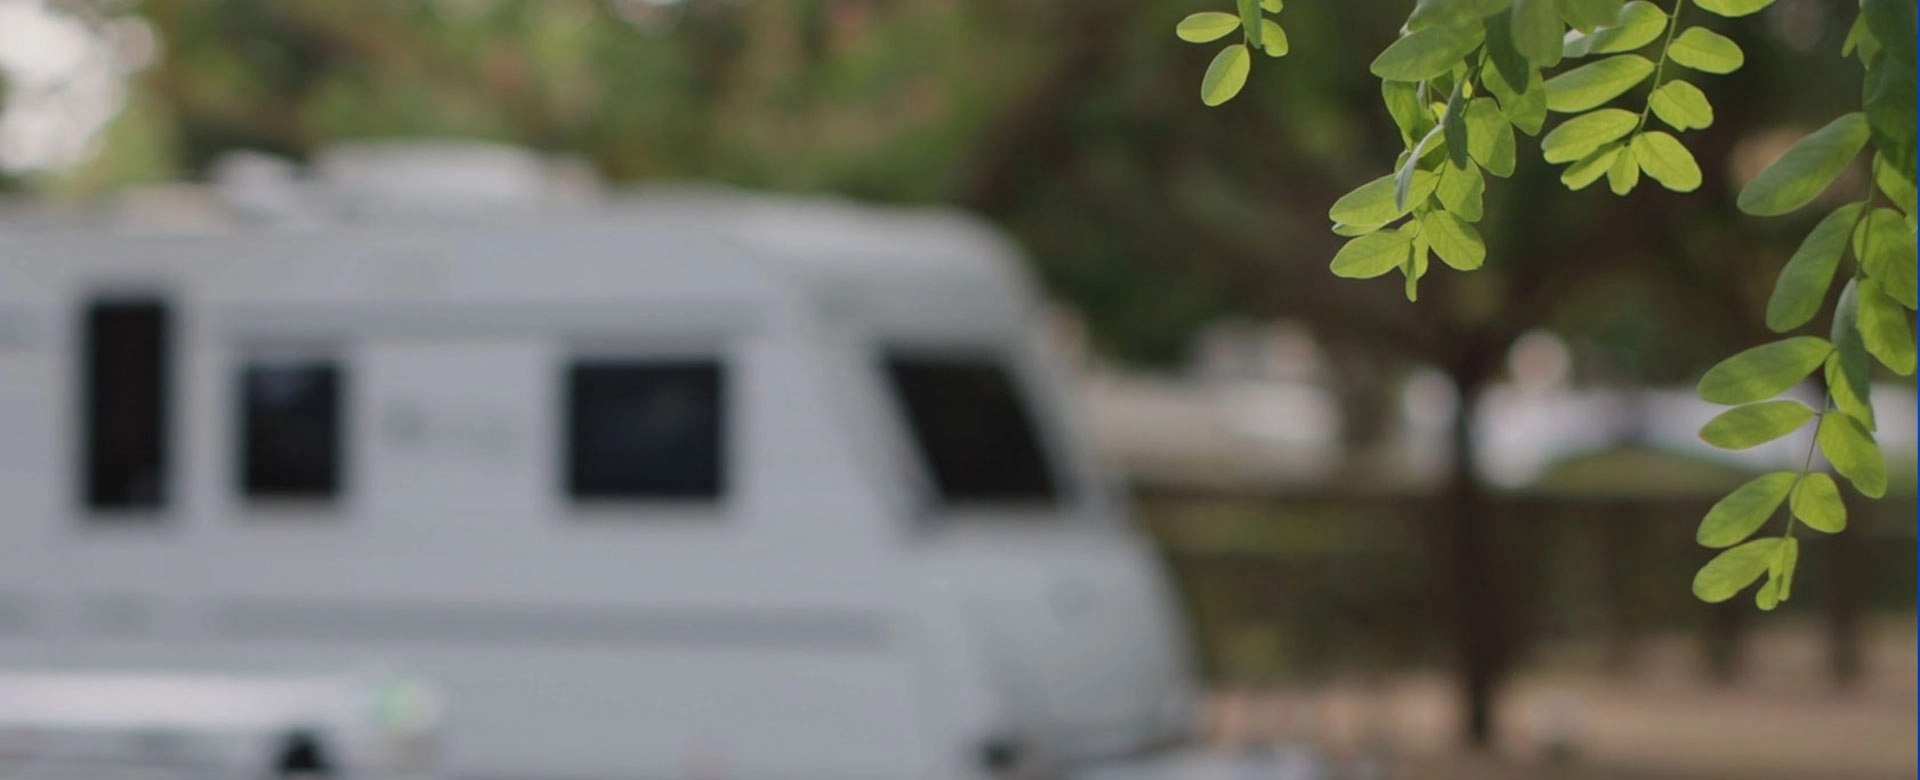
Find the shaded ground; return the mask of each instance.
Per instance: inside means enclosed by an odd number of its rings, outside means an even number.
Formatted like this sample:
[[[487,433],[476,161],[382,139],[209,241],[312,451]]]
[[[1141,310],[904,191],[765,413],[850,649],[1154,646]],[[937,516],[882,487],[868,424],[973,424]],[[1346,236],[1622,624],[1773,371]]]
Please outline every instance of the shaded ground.
[[[1824,648],[1814,631],[1779,629],[1753,639],[1746,673],[1731,685],[1715,685],[1700,670],[1695,646],[1676,639],[1649,641],[1631,670],[1610,675],[1588,670],[1578,659],[1580,648],[1570,648],[1512,683],[1503,694],[1498,756],[1462,756],[1454,747],[1459,728],[1454,691],[1442,674],[1413,674],[1253,692],[1222,692],[1212,712],[1211,739],[1224,745],[1308,741],[1343,756],[1365,752],[1387,757],[1392,780],[1887,780],[1916,777],[1916,660],[1920,655],[1911,621],[1877,627],[1868,643],[1866,674],[1853,690],[1835,690],[1825,674]]]

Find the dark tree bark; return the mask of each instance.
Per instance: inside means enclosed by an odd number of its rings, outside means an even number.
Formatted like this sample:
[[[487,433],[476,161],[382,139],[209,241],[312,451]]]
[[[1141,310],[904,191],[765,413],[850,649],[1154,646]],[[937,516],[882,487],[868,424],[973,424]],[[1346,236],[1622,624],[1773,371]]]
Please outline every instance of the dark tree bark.
[[[1472,747],[1487,748],[1494,744],[1494,711],[1498,685],[1506,670],[1508,644],[1506,607],[1500,582],[1503,568],[1496,549],[1491,503],[1475,469],[1478,451],[1474,437],[1477,404],[1491,380],[1495,363],[1487,353],[1499,354],[1495,349],[1472,349],[1447,367],[1460,397],[1451,432],[1452,465],[1446,494],[1445,543],[1438,547],[1448,559],[1442,570],[1448,572],[1455,615],[1458,669],[1466,708],[1465,738]]]

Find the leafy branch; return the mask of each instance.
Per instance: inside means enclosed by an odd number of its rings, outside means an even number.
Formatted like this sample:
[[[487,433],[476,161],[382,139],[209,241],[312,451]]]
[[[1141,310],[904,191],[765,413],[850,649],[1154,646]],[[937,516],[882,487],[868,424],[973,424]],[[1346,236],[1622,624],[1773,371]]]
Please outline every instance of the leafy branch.
[[[1340,197],[1328,211],[1335,233],[1350,239],[1330,260],[1334,275],[1365,280],[1399,271],[1412,301],[1434,255],[1457,271],[1472,271],[1486,262],[1486,246],[1474,225],[1482,218],[1486,174],[1506,178],[1515,169],[1516,133],[1537,137],[1544,161],[1565,166],[1560,181],[1574,191],[1606,178],[1613,193],[1625,196],[1646,176],[1669,190],[1689,193],[1702,185],[1702,169],[1677,134],[1712,126],[1715,111],[1705,93],[1677,72],[1728,75],[1746,64],[1739,44],[1706,26],[1682,23],[1689,0],[1674,0],[1669,10],[1646,0],[1419,0],[1396,39],[1369,66],[1405,147],[1392,171]],[[1834,210],[1815,226],[1779,274],[1766,311],[1768,328],[1784,334],[1806,326],[1824,309],[1842,260],[1851,253],[1854,268],[1837,297],[1827,337],[1794,336],[1743,351],[1710,369],[1698,385],[1702,399],[1732,407],[1704,426],[1700,438],[1717,447],[1746,450],[1814,424],[1815,435],[1802,468],[1759,476],[1726,496],[1702,520],[1696,540],[1721,552],[1698,572],[1692,590],[1703,601],[1725,601],[1764,577],[1755,602],[1767,610],[1788,599],[1799,553],[1796,526],[1833,534],[1845,529],[1846,512],[1837,481],[1816,466],[1816,452],[1860,493],[1879,499],[1887,484],[1869,392],[1872,362],[1904,376],[1915,371],[1916,245],[1915,0],[1862,0],[1841,55],[1857,57],[1863,68],[1862,111],[1846,114],[1799,141],[1744,188],[1737,206],[1753,216],[1780,216],[1806,207],[1873,146],[1869,197]],[[1265,13],[1279,13],[1280,0],[1237,0],[1237,14],[1205,12],[1186,17],[1177,30],[1183,40],[1210,43],[1239,29],[1244,40],[1218,53],[1202,81],[1201,100],[1210,107],[1234,98],[1248,80],[1251,46],[1278,57],[1288,52],[1283,28]],[[1718,17],[1741,17],[1766,9],[1774,0],[1691,0],[1693,6]],[[1818,371],[1828,390],[1819,409],[1782,397]],[[1785,503],[1789,510],[1782,535],[1750,540]],[[1615,103],[1644,84],[1646,92],[1636,112]],[[1541,136],[1551,113],[1566,116]]]

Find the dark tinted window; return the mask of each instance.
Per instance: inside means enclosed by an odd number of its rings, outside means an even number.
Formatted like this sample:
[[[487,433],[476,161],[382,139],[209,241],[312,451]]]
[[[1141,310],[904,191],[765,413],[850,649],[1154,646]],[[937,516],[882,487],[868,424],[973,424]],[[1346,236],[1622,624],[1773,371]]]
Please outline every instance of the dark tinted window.
[[[915,442],[942,500],[949,504],[1051,504],[1058,498],[1055,482],[1042,451],[1034,422],[1007,370],[997,360],[892,356],[886,360],[887,373],[910,424]]]
[[[240,378],[242,403],[241,461],[240,483],[245,496],[256,498],[327,499],[339,494],[342,450],[342,393],[340,368],[330,360],[256,362],[243,367]]]
[[[723,395],[721,367],[714,360],[649,362],[610,360],[577,362],[568,369],[568,488],[573,497],[587,499],[712,499],[721,495],[723,480]]]
[[[83,490],[87,507],[109,510],[159,509],[164,503],[167,484],[168,386],[168,311],[162,302],[150,300],[94,301],[85,312],[83,335],[85,413],[82,419],[85,468]]]

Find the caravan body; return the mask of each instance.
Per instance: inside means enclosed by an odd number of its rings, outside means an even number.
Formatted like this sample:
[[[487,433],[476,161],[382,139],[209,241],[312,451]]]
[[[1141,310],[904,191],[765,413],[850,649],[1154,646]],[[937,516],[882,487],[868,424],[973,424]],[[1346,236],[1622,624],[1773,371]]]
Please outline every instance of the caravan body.
[[[963,778],[1122,756],[1180,737],[1192,705],[1182,631],[1158,567],[1099,478],[1037,324],[1040,303],[1001,236],[959,215],[728,195],[647,196],[571,212],[178,233],[0,230],[0,593],[0,666],[19,669],[278,673],[380,663],[426,676],[445,693],[443,765],[460,777]]]

